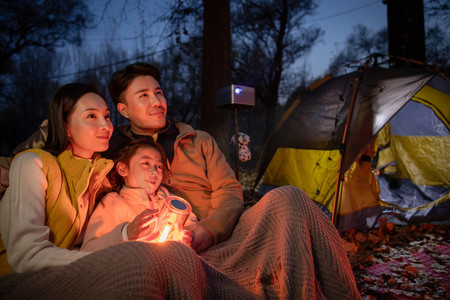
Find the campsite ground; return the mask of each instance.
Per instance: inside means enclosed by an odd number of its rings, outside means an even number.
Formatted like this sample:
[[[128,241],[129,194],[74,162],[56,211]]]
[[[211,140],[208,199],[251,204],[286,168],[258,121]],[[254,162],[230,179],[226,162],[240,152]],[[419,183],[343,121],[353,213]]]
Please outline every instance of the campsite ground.
[[[450,299],[450,222],[438,225],[426,224],[407,226],[399,226],[392,223],[386,223],[383,218],[381,227],[368,231],[350,230],[341,234],[355,277],[358,287],[363,299]],[[244,192],[245,207],[249,207],[259,200],[259,196],[250,192],[256,176],[255,174],[241,170],[239,176]]]

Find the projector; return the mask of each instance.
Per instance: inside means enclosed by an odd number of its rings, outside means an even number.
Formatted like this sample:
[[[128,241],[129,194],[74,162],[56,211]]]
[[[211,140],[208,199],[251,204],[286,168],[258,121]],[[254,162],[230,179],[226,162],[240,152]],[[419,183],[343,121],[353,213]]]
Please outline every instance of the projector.
[[[253,87],[233,84],[222,88],[218,89],[217,104],[220,107],[242,107],[255,106],[255,91]]]

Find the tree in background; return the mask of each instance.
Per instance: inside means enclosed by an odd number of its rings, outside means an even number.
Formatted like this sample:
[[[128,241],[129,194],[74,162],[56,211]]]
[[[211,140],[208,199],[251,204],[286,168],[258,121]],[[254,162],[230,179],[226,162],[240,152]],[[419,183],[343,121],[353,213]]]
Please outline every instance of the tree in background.
[[[169,10],[171,11],[169,21],[170,30],[168,46],[161,57],[159,66],[162,74],[162,85],[169,107],[168,114],[172,117],[189,124],[195,128],[199,128],[201,123],[202,64],[203,16],[203,4],[201,0],[189,0],[185,1],[175,1]]]
[[[190,120],[195,122],[190,124],[207,131],[215,138],[224,154],[228,157],[228,130],[223,129],[229,127],[229,112],[217,107],[217,89],[228,84],[229,80],[230,60],[230,38],[229,1],[209,1],[190,0],[186,1],[175,1],[171,9],[172,13],[170,18],[172,39],[170,45],[171,51],[164,53],[163,65],[167,66],[162,71],[169,74],[167,77],[169,81],[163,78],[164,85],[172,85],[170,89],[164,88],[171,94],[167,97],[170,107],[169,114],[186,122]]]
[[[170,51],[165,51],[161,59],[159,64],[162,74],[162,87],[168,102],[168,114],[172,117],[189,124],[196,128],[200,128],[201,110],[201,81],[202,49],[197,40],[184,43],[180,47],[172,42],[169,47]]]
[[[0,136],[0,155],[7,155],[17,145],[38,128],[40,123],[46,115],[48,103],[51,95],[59,85],[57,81],[67,65],[55,55],[55,49],[67,43],[80,44],[82,31],[90,25],[91,15],[83,1],[79,0],[69,0],[65,1],[49,0],[34,1],[30,0],[19,0],[17,1],[0,1],[0,8],[0,113],[0,127],[5,129]]]
[[[425,25],[426,29],[426,59],[428,64],[449,70],[450,66],[450,61],[449,57],[450,49],[450,3],[446,0],[425,0],[424,3]]]
[[[425,29],[425,42],[426,56],[425,63],[447,70],[450,66],[449,56],[450,50],[450,5],[445,0],[426,0],[424,3]],[[338,68],[350,63],[364,58],[373,53],[388,54],[388,44],[387,29],[383,28],[375,32],[363,25],[359,24],[354,27],[352,32],[347,39],[343,49],[336,53],[333,58],[327,72],[331,72]]]
[[[433,66],[436,66],[442,69],[450,69],[450,36],[449,32],[444,31],[441,26],[435,25],[433,27],[427,28],[426,33],[426,63]]]
[[[0,127],[8,129],[2,131],[0,137],[2,141],[0,151],[5,154],[9,153],[14,147],[20,143],[28,136],[37,129],[47,114],[48,104],[51,96],[59,85],[56,79],[60,73],[60,67],[64,65],[63,61],[60,56],[49,56],[46,50],[42,49],[26,49],[15,59],[15,63],[11,69],[12,71],[8,78],[11,82],[2,86],[0,90],[5,91],[2,97],[2,104],[0,111],[4,114],[4,118],[0,118]]]
[[[229,84],[230,70],[230,57],[231,47],[230,24],[230,0],[203,0],[204,9],[203,22],[204,22],[203,33],[203,53],[202,76],[202,98],[201,129],[206,130],[215,138],[225,157],[229,158],[229,136],[228,132],[230,111],[217,107],[217,90]]]
[[[338,68],[355,61],[366,57],[374,53],[381,53],[385,54],[388,52],[387,43],[387,29],[383,28],[375,32],[363,25],[358,24],[353,27],[352,33],[348,36],[345,44],[342,50],[333,57],[327,72],[333,72]]]
[[[73,81],[88,82],[94,84],[98,87],[99,91],[105,98],[111,113],[111,120],[116,127],[127,123],[126,119],[120,115],[107,90],[108,83],[111,76],[115,71],[129,63],[128,54],[122,46],[114,44],[111,42],[105,42],[95,51],[90,50],[85,50],[75,47],[71,57],[72,69],[78,70],[75,74]]]
[[[266,139],[275,126],[276,112],[279,102],[279,88],[283,78],[287,76],[289,66],[308,53],[314,44],[323,33],[321,29],[313,27],[306,27],[304,23],[305,17],[314,13],[317,6],[316,2],[312,0],[276,0],[272,1],[242,0],[235,0],[232,7],[233,79],[237,82],[255,87],[257,104],[261,105],[261,109],[265,111],[265,121],[258,124]],[[297,83],[292,83],[292,91]]]
[[[0,1],[1,20],[0,35],[0,66],[1,74],[9,70],[5,67],[11,64],[11,59],[22,51],[31,48],[41,48],[51,51],[57,47],[62,45],[66,42],[80,44],[82,30],[87,28],[91,20],[91,14],[83,1],[79,0],[68,0],[64,1],[54,0],[19,0],[15,1]]]
[[[441,24],[441,29],[449,33],[450,29],[450,3],[446,0],[424,0],[424,11],[426,19],[426,23],[432,23]]]
[[[292,71],[289,67],[308,52],[323,32],[320,29],[303,25],[305,17],[313,13],[317,6],[314,0],[301,1],[285,0],[269,1],[231,0],[231,33],[232,43],[231,66],[231,78],[223,86],[233,83],[254,86],[256,91],[256,108],[239,115],[240,119],[244,118],[243,124],[249,124],[258,135],[253,141],[252,147],[263,143],[264,138],[273,128],[279,103],[280,85],[287,89],[282,94],[288,96],[300,80],[296,78],[288,83]],[[179,0],[174,3],[170,20],[173,45],[162,60],[162,65],[172,64],[176,62],[176,66],[162,68],[163,73],[169,73],[171,85],[175,81],[187,81],[181,85],[177,82],[178,88],[166,88],[167,80],[163,79],[168,101],[174,101],[169,112],[174,114],[174,107],[197,107],[198,91],[194,91],[199,85],[198,69],[206,60],[210,67],[221,73],[224,69],[214,62],[210,51],[202,54],[200,50],[203,31],[203,2],[199,0]],[[226,136],[219,145],[226,152],[230,137],[230,121],[226,118],[219,122],[210,111],[216,107],[217,86],[214,86],[203,101],[202,108],[202,127],[208,131],[216,127]],[[216,43],[216,46],[226,48],[223,43]],[[173,105],[180,102],[184,100],[185,105]],[[225,18],[216,16],[215,21]],[[205,94],[203,81],[201,88]]]

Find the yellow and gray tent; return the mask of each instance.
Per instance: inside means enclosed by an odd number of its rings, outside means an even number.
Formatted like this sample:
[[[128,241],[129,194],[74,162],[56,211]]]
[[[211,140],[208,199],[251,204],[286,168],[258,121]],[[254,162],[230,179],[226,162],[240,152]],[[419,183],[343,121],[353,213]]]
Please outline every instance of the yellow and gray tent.
[[[387,69],[364,65],[358,71],[337,77],[327,76],[309,88],[307,92],[297,98],[287,110],[274,132],[266,143],[258,161],[258,174],[255,185],[262,181],[258,192],[263,193],[277,186],[293,185],[302,189],[330,215],[340,231],[352,228],[370,228],[376,225],[382,215],[397,223],[415,223],[448,220],[450,216],[450,80],[442,74],[422,68],[401,68]]]

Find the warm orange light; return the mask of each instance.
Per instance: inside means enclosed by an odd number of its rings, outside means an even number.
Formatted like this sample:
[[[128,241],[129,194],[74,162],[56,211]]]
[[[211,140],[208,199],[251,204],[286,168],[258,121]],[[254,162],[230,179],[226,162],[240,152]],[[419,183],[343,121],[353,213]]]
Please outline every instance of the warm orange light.
[[[166,225],[165,228],[162,233],[158,241],[158,242],[162,242],[166,240],[170,230],[170,226],[168,225]]]
[[[158,240],[158,242],[162,242],[166,240],[172,228],[177,216],[176,214],[172,213],[169,218],[165,227]]]

